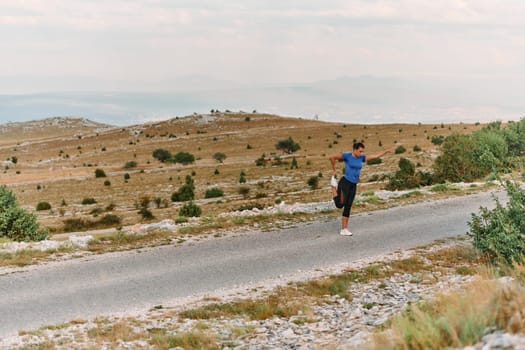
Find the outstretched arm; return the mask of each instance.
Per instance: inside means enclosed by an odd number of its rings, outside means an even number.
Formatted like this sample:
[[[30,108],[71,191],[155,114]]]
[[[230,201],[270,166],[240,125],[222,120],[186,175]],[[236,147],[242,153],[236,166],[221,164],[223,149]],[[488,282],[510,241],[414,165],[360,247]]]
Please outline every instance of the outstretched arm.
[[[336,161],[342,161],[343,159],[341,154],[337,154],[329,157],[333,170],[333,174],[334,176],[337,175],[336,165]]]
[[[388,153],[393,151],[395,147],[393,147],[388,149],[387,149],[372,155],[367,155],[365,161],[368,161],[374,159],[379,158]]]

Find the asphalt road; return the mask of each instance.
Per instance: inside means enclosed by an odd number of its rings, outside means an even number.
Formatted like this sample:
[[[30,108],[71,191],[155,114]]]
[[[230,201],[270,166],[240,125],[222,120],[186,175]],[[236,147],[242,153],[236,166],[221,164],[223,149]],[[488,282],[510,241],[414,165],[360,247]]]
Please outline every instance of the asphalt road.
[[[121,313],[131,309],[146,308],[159,304],[169,305],[170,300],[270,278],[278,278],[279,275],[320,268],[421,245],[440,239],[466,233],[471,212],[477,212],[480,206],[494,207],[490,193],[481,193],[473,195],[427,202],[351,216],[349,229],[355,233],[351,238],[338,235],[340,221],[316,222],[274,232],[266,232],[214,239],[185,246],[174,247],[168,246],[136,252],[113,253],[82,259],[47,264],[21,272],[0,276],[0,337],[4,337],[22,329],[27,330],[80,318],[85,319],[111,313]]]

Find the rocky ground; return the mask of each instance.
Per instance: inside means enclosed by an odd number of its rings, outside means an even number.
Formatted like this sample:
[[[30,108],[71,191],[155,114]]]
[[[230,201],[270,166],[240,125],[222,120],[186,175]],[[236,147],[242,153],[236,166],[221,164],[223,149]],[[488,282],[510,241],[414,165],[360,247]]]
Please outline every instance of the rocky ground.
[[[110,315],[91,320],[75,320],[64,324],[47,326],[31,331],[21,331],[18,335],[0,340],[0,349],[121,349],[178,348],[187,348],[185,340],[206,348],[241,349],[364,349],[369,342],[370,335],[389,318],[405,309],[407,305],[443,292],[460,289],[477,277],[458,274],[453,267],[428,274],[417,272],[397,273],[385,279],[372,280],[366,283],[352,283],[349,290],[350,298],[344,298],[336,295],[324,298],[322,303],[315,303],[291,317],[273,317],[263,320],[251,320],[244,317],[226,317],[198,320],[181,317],[181,311],[219,301],[226,302],[243,298],[258,298],[272,290],[272,283],[266,284],[267,289],[241,288],[235,291],[219,291],[215,294],[192,300],[182,300],[178,305],[162,306],[123,315]],[[305,280],[346,270],[366,267],[374,263],[404,259],[454,245],[470,243],[452,241],[408,252],[399,252],[355,262],[348,266],[338,266],[322,271],[313,271],[299,276]],[[487,334],[480,343],[464,349],[525,349],[525,336],[503,333],[493,329],[486,329]]]

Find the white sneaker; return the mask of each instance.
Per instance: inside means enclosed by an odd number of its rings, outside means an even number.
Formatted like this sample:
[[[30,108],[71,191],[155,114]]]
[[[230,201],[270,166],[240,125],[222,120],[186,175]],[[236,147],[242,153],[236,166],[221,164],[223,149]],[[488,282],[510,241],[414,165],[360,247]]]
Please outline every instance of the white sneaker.
[[[351,232],[345,228],[346,229],[342,229],[340,232],[340,235],[345,236],[351,236],[353,235],[352,232]]]
[[[338,186],[338,182],[336,177],[334,176],[332,176],[330,182],[331,186],[335,187],[336,189]]]

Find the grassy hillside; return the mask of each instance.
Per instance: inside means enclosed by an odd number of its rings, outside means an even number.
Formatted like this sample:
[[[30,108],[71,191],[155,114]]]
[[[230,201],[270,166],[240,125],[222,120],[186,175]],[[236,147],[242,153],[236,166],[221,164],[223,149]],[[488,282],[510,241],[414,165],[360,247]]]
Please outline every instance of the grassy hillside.
[[[207,115],[195,115],[156,123],[124,127],[110,127],[81,120],[66,120],[54,119],[45,123],[21,123],[0,125],[0,155],[3,171],[0,181],[15,192],[21,205],[37,214],[41,223],[55,232],[63,231],[63,221],[68,218],[92,218],[110,212],[122,218],[122,225],[134,224],[143,220],[136,207],[143,197],[147,197],[160,203],[159,208],[153,202],[150,208],[157,219],[175,218],[182,203],[171,203],[171,195],[183,184],[187,175],[194,176],[196,203],[203,209],[203,216],[255,205],[268,206],[280,201],[293,202],[310,202],[331,200],[328,186],[331,170],[327,157],[335,153],[351,150],[354,141],[364,141],[367,154],[402,143],[407,153],[386,155],[381,164],[366,166],[362,174],[360,191],[381,188],[385,183],[369,180],[396,170],[400,156],[410,159],[422,169],[428,168],[439,151],[431,141],[432,135],[447,135],[453,132],[470,133],[481,128],[480,124],[410,124],[364,125],[333,123],[263,114],[214,113]],[[152,156],[153,151],[160,148],[175,154],[182,151],[194,154],[196,162],[189,165],[162,163]],[[291,169],[292,156],[283,154],[275,148],[277,142],[290,137],[302,147],[295,155],[299,168]],[[206,189],[219,186],[224,192],[223,198],[204,199]],[[312,189],[306,184],[309,177],[321,175],[318,189]],[[51,203],[51,210],[35,211],[36,205],[43,201]],[[255,161],[264,154],[268,160],[266,166],[256,166]],[[218,152],[225,153],[226,159],[221,163],[212,157]],[[87,197],[95,198],[97,204],[85,205],[80,203]],[[95,169],[102,169],[107,177],[95,177]],[[241,172],[245,173],[246,183],[239,182]],[[414,146],[419,146],[422,151],[414,151]],[[281,156],[280,162],[275,160],[274,156]],[[241,194],[240,187],[248,188]]]

